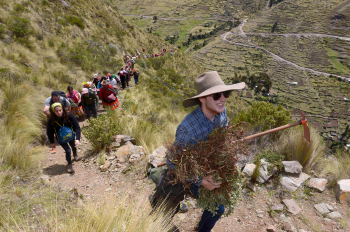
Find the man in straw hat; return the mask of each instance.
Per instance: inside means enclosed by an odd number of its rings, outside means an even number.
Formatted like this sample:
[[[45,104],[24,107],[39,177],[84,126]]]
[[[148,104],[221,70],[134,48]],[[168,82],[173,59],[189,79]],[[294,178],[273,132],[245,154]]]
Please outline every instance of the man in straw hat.
[[[246,86],[244,82],[232,85],[226,85],[216,71],[206,72],[195,79],[195,86],[197,90],[197,95],[182,102],[185,108],[193,106],[197,106],[195,110],[186,116],[178,127],[176,132],[175,145],[181,147],[185,147],[193,145],[202,140],[207,138],[208,134],[218,127],[226,127],[228,123],[225,106],[226,101],[232,90],[242,89]],[[179,184],[169,184],[169,177],[165,173],[154,196],[152,203],[153,207],[160,199],[168,197],[168,204],[175,208],[176,213],[179,209],[179,203],[184,199],[185,189]],[[215,224],[219,219],[225,210],[224,205],[219,205],[215,215],[205,209],[198,226],[198,231],[203,232],[211,231]],[[193,195],[197,197],[199,188],[205,188],[211,191],[220,187],[220,183],[215,183],[210,175],[199,179],[198,182],[191,181],[192,185],[190,190]],[[167,163],[170,169],[174,169],[175,166],[168,158]]]

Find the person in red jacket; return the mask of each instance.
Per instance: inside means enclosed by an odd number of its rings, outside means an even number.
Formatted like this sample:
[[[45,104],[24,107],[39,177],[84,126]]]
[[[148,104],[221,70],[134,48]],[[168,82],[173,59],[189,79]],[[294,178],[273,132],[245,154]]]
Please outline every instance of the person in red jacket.
[[[118,90],[113,88],[106,79],[102,83],[102,87],[100,88],[100,92],[99,94],[104,108],[108,109],[108,108],[113,110],[117,108],[119,106],[119,102],[117,97],[118,93]]]

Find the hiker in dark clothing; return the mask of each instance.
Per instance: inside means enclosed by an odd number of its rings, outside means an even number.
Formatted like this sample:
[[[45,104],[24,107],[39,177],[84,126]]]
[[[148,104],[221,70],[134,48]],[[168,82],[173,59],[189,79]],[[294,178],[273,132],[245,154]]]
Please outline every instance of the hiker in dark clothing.
[[[96,118],[97,117],[96,102],[98,99],[95,93],[86,88],[83,88],[82,91],[82,95],[81,99],[82,107],[83,108],[88,119],[90,119],[91,115],[91,111],[94,118]]]
[[[126,87],[126,72],[125,72],[123,67],[121,67],[121,70],[118,74],[119,77],[122,85],[122,89],[125,89]]]
[[[65,151],[66,153],[66,159],[68,163],[67,168],[67,173],[73,173],[74,171],[72,165],[71,155],[71,151],[73,151],[74,160],[79,160],[78,158],[77,151],[76,147],[80,145],[80,140],[81,132],[79,124],[75,116],[71,112],[67,112],[65,108],[58,102],[53,104],[50,108],[50,117],[47,123],[47,135],[50,141],[53,150],[56,146],[54,140],[54,136],[56,133],[56,138]],[[72,137],[70,141],[65,142],[68,137]],[[67,131],[65,134],[63,131]],[[64,130],[66,129],[70,131]]]
[[[136,69],[133,70],[133,75],[135,83],[136,84],[138,84],[139,73],[140,72]]]

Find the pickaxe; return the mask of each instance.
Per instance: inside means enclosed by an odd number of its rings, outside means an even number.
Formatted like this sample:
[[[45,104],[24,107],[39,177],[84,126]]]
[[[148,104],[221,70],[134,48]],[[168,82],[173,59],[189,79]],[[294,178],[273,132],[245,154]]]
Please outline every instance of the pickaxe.
[[[302,118],[301,120],[295,122],[279,127],[272,129],[259,133],[248,136],[236,141],[233,141],[233,143],[240,141],[245,141],[249,140],[266,135],[272,133],[286,129],[292,127],[299,125],[303,125],[304,131],[304,137],[309,143],[310,141],[310,133],[309,128],[307,124],[307,121],[303,112],[299,109],[300,114]],[[158,164],[157,167],[160,167],[166,165],[166,162],[165,162]]]
[[[265,135],[279,131],[292,127],[299,125],[303,125],[304,131],[304,137],[309,143],[310,141],[310,133],[309,128],[307,124],[307,121],[303,112],[299,109],[300,114],[302,118],[301,120],[279,127],[272,129],[259,133],[255,134],[245,137],[242,139],[233,142],[242,141],[244,141],[253,139]]]

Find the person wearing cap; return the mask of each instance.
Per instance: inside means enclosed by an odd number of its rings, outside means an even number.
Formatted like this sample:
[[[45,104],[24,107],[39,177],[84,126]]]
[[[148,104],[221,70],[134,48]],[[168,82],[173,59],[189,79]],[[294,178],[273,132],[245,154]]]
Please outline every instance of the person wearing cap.
[[[71,154],[73,150],[73,156],[74,160],[78,161],[79,160],[76,147],[80,145],[81,130],[78,122],[75,116],[71,112],[67,112],[65,108],[63,107],[61,103],[57,102],[52,104],[50,108],[50,117],[47,123],[47,135],[49,139],[52,149],[56,147],[54,140],[55,134],[58,141],[58,133],[62,126],[64,126],[72,129],[75,134],[75,139],[67,143],[60,144],[66,153],[66,159],[68,163],[67,168],[67,173],[72,173],[74,172],[72,164]]]
[[[94,77],[92,81],[95,85],[96,87],[98,83],[101,79],[102,78],[98,77],[98,74],[94,74]]]
[[[113,88],[106,79],[102,82],[102,86],[100,90],[100,98],[104,107],[104,108],[113,110],[117,108],[119,106],[119,102],[117,97],[118,93],[118,90]]]
[[[87,88],[83,88],[82,91],[82,95],[81,99],[82,107],[83,108],[88,120],[89,120],[91,116],[91,111],[93,116],[95,118],[97,117],[96,102],[98,102],[98,99],[96,95],[93,91],[89,91],[89,89]]]
[[[179,148],[189,148],[198,142],[206,139],[209,134],[216,128],[221,127],[226,127],[228,123],[225,106],[227,99],[230,95],[231,91],[245,88],[244,82],[232,85],[226,85],[216,71],[206,72],[195,79],[195,86],[197,91],[197,95],[182,102],[185,108],[197,106],[191,113],[187,115],[177,128],[174,145]],[[170,205],[175,208],[176,213],[179,209],[179,204],[184,198],[185,190],[182,184],[169,184],[170,177],[165,173],[153,198],[152,205],[155,206],[160,199],[165,199],[164,197],[169,196]],[[198,227],[198,231],[203,232],[211,231],[225,210],[224,205],[219,205],[215,215],[208,210],[204,210]],[[200,177],[198,183],[190,179],[191,185],[190,192],[196,197],[198,197],[198,192],[200,188],[205,188],[211,191],[216,188],[220,188],[220,183],[215,183],[211,176]],[[171,162],[171,154],[166,163],[171,170],[177,167]]]

